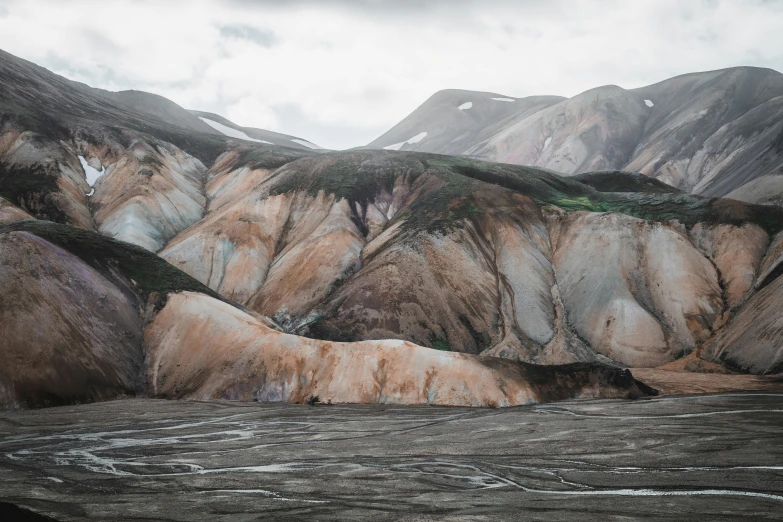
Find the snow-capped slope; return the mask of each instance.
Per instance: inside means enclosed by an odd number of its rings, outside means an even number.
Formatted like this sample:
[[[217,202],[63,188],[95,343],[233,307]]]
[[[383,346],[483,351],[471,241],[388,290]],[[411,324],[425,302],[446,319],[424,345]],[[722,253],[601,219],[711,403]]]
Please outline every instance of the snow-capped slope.
[[[192,110],[190,112],[206,123],[212,128],[225,135],[241,139],[247,140],[284,147],[307,150],[313,150],[322,148],[302,138],[267,130],[250,127],[243,127],[236,124],[228,119],[216,114],[207,112]]]
[[[245,133],[241,131],[214,121],[200,116],[199,119],[224,135],[232,137],[260,143],[270,144],[272,143],[268,141],[255,139],[250,137]]]
[[[411,114],[387,132],[368,145],[372,148],[382,148],[392,150],[410,150],[442,153],[447,154],[463,154],[467,148],[491,135],[494,129],[500,128],[503,122],[516,115],[523,114],[543,108],[559,101],[563,98],[551,96],[524,98],[516,100],[493,93],[456,90],[446,90],[437,92]],[[410,141],[426,129],[426,139]],[[515,103],[502,103],[506,101]]]
[[[386,146],[384,149],[389,150],[399,150],[405,145],[413,145],[420,142],[427,136],[427,132],[425,131],[417,134],[409,139],[402,142]]]
[[[405,145],[405,149],[446,154],[458,154],[495,161],[543,167],[568,175],[594,170],[619,170],[640,172],[692,193],[710,196],[725,196],[735,190],[737,196],[749,201],[769,202],[781,200],[783,188],[780,183],[753,181],[768,176],[779,176],[783,170],[783,75],[773,70],[750,67],[736,68],[683,75],[650,86],[629,90],[610,85],[592,89],[569,99],[554,97],[513,98],[489,93],[453,90],[439,91],[389,131],[368,145],[374,148],[396,147],[421,129],[428,129],[427,139],[415,144]],[[470,110],[459,110],[467,103],[473,103]],[[776,191],[771,195],[763,192],[768,189]]]

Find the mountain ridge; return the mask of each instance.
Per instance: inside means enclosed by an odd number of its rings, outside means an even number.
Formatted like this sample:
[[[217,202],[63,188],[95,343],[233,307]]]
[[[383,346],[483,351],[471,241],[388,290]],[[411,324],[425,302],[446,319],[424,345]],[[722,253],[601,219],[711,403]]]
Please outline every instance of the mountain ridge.
[[[595,170],[624,170],[648,175],[688,192],[716,197],[730,196],[749,202],[769,203],[780,200],[783,170],[783,154],[776,145],[783,137],[783,74],[768,68],[735,67],[677,76],[648,86],[630,89],[609,85],[594,88],[569,98],[546,104],[532,112],[522,103],[517,110],[510,107],[529,98],[506,98],[512,102],[499,102],[481,92],[444,90],[437,93],[386,133],[369,144],[369,148],[382,148],[402,141],[401,149],[464,155],[482,159],[548,168],[567,176]],[[404,142],[413,128],[429,134],[414,143]],[[459,110],[452,92],[474,103],[470,109]],[[484,108],[490,101],[505,106],[501,117]],[[481,112],[470,121],[460,115],[471,111]],[[461,127],[442,124],[460,118]],[[766,191],[752,188],[763,183]]]
[[[409,136],[396,150],[321,151],[276,133],[241,127],[213,114],[190,111],[149,93],[125,92],[113,97],[1,55],[0,106],[0,216],[0,282],[7,298],[0,301],[2,354],[0,400],[7,407],[47,405],[138,394],[170,398],[358,402],[501,406],[572,397],[636,397],[654,394],[622,368],[682,367],[768,375],[783,370],[777,347],[779,316],[768,311],[783,299],[783,208],[690,194],[651,177],[610,168],[567,178],[550,169],[408,150],[433,138]],[[562,124],[596,140],[597,108],[621,122],[624,113],[642,115],[656,107],[617,87],[587,93],[590,103],[556,98],[466,99],[465,91],[449,91],[445,106],[435,99],[433,115],[448,107],[464,143],[474,138],[471,127],[482,107],[505,122],[542,121],[540,112],[591,110]],[[598,159],[622,153],[619,147],[592,150]],[[564,134],[546,145],[569,141]],[[744,121],[755,129],[762,120]],[[509,115],[515,103],[524,110]]]

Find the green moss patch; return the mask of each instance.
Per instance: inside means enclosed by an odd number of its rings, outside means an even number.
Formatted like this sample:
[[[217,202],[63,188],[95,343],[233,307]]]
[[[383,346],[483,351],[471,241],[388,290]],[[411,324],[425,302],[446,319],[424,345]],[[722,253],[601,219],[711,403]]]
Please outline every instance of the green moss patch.
[[[60,222],[67,222],[67,217],[65,213],[56,203],[52,196],[59,192],[59,188],[56,175],[49,173],[42,165],[36,165],[32,167],[24,167],[0,162],[0,196],[39,218]]]
[[[635,173],[619,171],[596,171],[569,177],[572,179],[589,186],[601,192],[626,192],[649,193],[661,193],[682,194],[680,190],[656,179],[639,173]]]
[[[44,239],[70,252],[97,270],[111,277],[113,273],[118,273],[126,279],[135,283],[137,288],[145,299],[154,291],[163,296],[171,292],[186,291],[199,292],[223,301],[229,302],[208,287],[170,264],[155,254],[135,245],[106,237],[96,233],[46,221],[21,221],[0,226],[0,234],[13,231],[21,231],[28,232]]]
[[[397,178],[402,177],[413,187],[418,178],[425,175],[443,180],[422,192],[397,218],[403,220],[405,231],[439,231],[462,226],[465,220],[483,213],[475,195],[489,184],[503,187],[531,198],[540,205],[554,205],[567,211],[616,212],[651,221],[666,222],[675,219],[689,227],[700,221],[733,224],[756,223],[772,235],[783,229],[783,208],[753,205],[729,200],[704,198],[683,193],[664,184],[641,175],[618,172],[597,172],[569,178],[545,170],[529,167],[487,162],[463,157],[411,152],[363,150],[323,154],[297,160],[278,170],[270,181],[270,194],[304,191],[314,195],[322,191],[353,203],[359,203],[362,208],[384,191],[391,192]],[[596,190],[591,183],[605,190]],[[637,187],[639,191],[625,191]]]

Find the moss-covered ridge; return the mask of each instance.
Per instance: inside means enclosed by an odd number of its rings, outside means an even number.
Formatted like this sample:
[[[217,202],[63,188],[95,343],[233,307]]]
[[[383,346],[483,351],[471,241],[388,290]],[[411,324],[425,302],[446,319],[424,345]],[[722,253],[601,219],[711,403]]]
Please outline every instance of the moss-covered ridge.
[[[601,171],[591,172],[570,177],[570,179],[578,181],[591,187],[601,192],[623,192],[662,193],[681,194],[683,192],[676,188],[654,178],[639,173],[619,171]]]
[[[783,229],[783,208],[755,205],[727,199],[705,198],[681,193],[675,189],[669,190],[659,182],[648,182],[636,174],[617,172],[590,173],[574,178],[560,176],[552,172],[537,168],[488,162],[463,157],[411,152],[358,150],[323,154],[294,161],[279,169],[268,181],[271,195],[303,190],[315,196],[320,191],[364,205],[385,190],[391,193],[396,179],[403,175],[411,185],[424,175],[438,178],[443,181],[438,187],[423,191],[398,218],[405,220],[405,228],[435,230],[459,225],[464,219],[483,211],[475,196],[487,183],[503,187],[531,198],[542,206],[553,205],[568,211],[616,212],[647,220],[662,222],[677,220],[689,227],[699,222],[713,222],[733,224],[756,223],[772,235]],[[585,183],[585,179],[598,181],[602,192]],[[626,191],[637,185],[640,191]]]
[[[0,226],[0,234],[16,231],[27,232],[46,240],[72,253],[100,272],[112,277],[114,273],[118,273],[127,280],[135,283],[137,289],[144,298],[155,292],[162,296],[172,292],[191,291],[203,293],[215,298],[228,302],[211,289],[154,254],[140,247],[91,232],[56,223],[45,221],[20,221]]]

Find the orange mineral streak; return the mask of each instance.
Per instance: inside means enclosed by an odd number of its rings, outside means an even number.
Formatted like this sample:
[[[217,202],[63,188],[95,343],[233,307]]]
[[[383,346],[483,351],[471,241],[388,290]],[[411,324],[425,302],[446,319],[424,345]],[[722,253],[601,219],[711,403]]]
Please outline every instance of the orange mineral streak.
[[[26,212],[2,198],[0,198],[0,224],[23,220],[31,220],[35,218]]]
[[[151,393],[159,397],[304,402],[317,397],[320,402],[351,403],[435,404],[458,406],[511,406],[537,401],[532,388],[526,381],[484,365],[477,356],[437,351],[403,341],[394,340],[341,343],[314,340],[278,332],[269,328],[253,317],[227,304],[200,294],[186,292],[169,296],[167,304],[146,331],[145,342],[148,352],[148,379]]]

